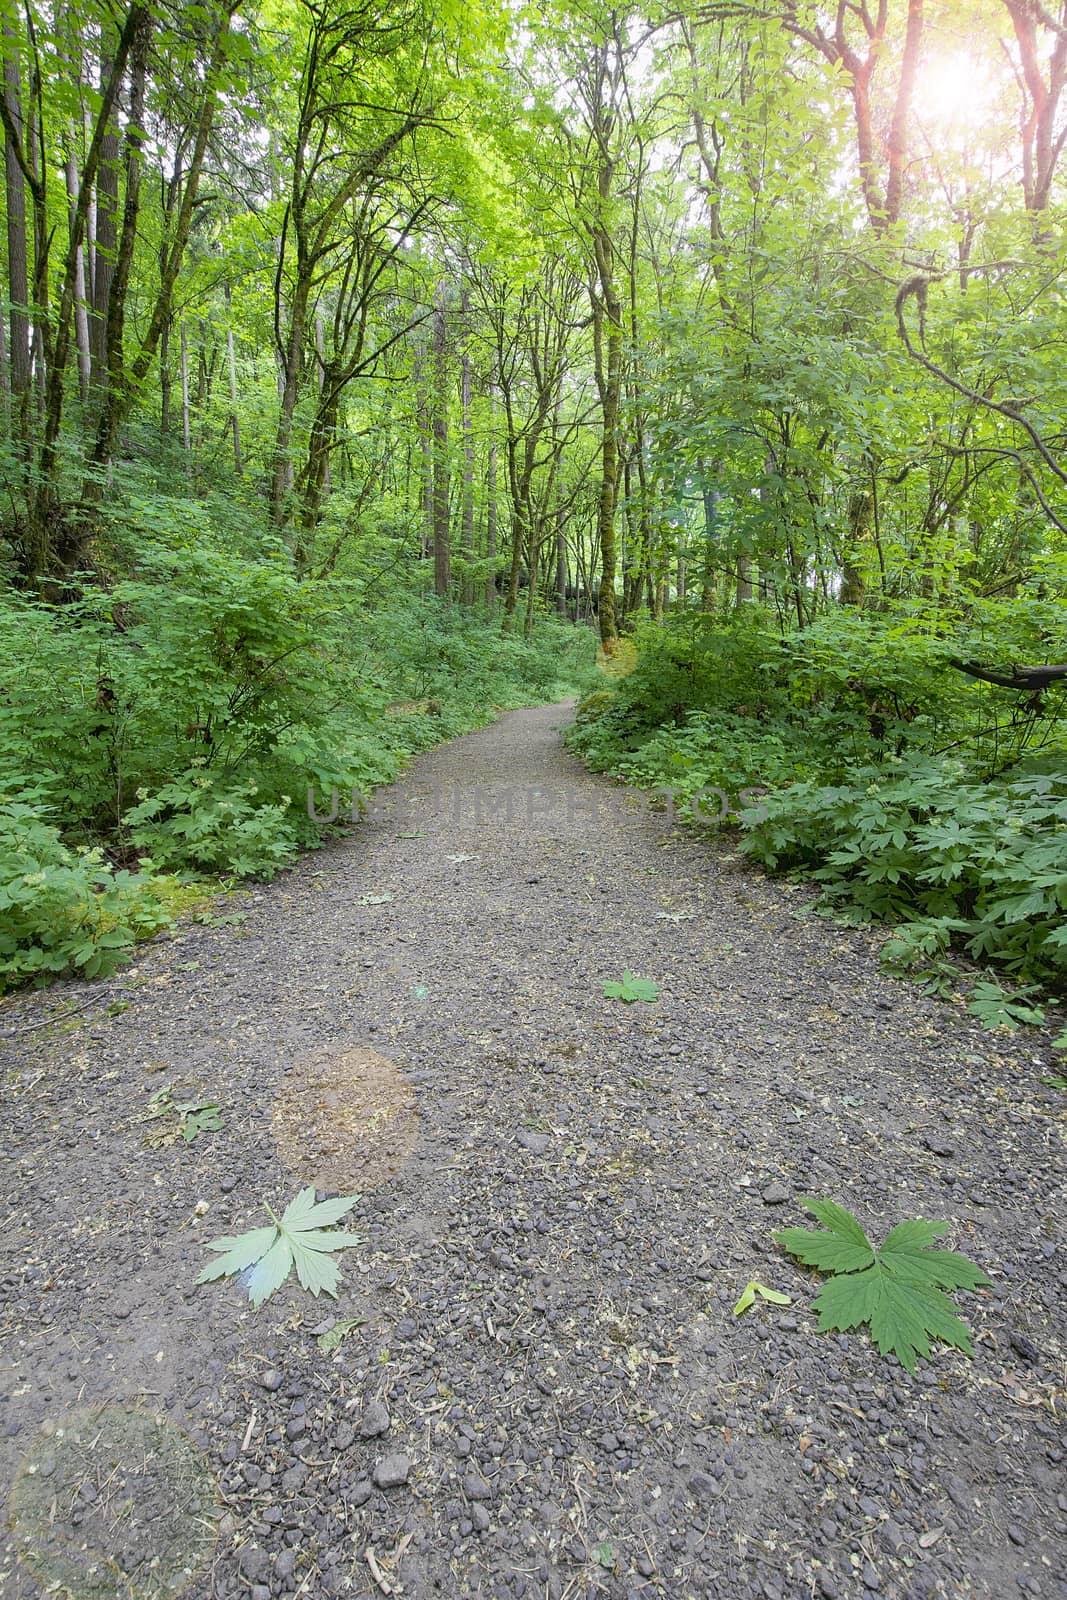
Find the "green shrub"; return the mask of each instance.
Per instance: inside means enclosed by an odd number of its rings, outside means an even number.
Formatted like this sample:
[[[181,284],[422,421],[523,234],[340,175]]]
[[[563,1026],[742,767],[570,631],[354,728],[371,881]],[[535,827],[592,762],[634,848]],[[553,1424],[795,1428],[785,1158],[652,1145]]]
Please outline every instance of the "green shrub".
[[[934,956],[956,942],[978,961],[991,962],[1014,977],[1059,985],[1067,970],[1067,777],[1033,772],[999,784],[976,783],[958,762],[912,758],[889,767],[855,769],[841,785],[802,782],[763,798],[765,816],[749,828],[741,848],[770,871],[803,871],[822,886],[821,905],[860,920],[900,924],[888,957],[903,965]]]
[[[100,851],[73,850],[64,845],[43,804],[0,797],[0,991],[27,980],[42,980],[72,973],[91,978],[113,971],[135,940],[149,936],[171,923],[169,914],[154,896],[151,881],[143,875],[112,871],[104,862]]]

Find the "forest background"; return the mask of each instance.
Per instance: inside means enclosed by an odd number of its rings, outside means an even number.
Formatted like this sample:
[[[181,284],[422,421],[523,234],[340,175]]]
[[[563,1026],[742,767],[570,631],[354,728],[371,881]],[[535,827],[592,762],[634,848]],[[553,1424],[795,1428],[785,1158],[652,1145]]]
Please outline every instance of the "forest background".
[[[191,899],[191,878],[268,877],[321,837],[305,796],[373,789],[415,751],[516,704],[589,688],[571,742],[592,764],[675,794],[696,823],[709,790],[759,790],[760,809],[728,814],[756,861],[816,877],[824,907],[894,927],[886,958],[951,987],[958,948],[987,970],[973,1001],[992,1023],[1034,1018],[1067,965],[1067,688],[1067,390],[1062,151],[1067,132],[1067,5],[1014,0],[709,3],[687,7],[320,0],[134,5],[3,2],[4,313],[0,323],[0,986],[72,971],[102,973]]]

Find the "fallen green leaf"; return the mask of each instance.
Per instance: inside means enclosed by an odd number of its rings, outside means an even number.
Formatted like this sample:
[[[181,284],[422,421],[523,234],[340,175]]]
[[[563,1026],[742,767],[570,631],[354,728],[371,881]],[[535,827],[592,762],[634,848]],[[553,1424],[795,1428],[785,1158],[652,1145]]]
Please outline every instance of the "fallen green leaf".
[[[754,1305],[757,1296],[767,1302],[778,1305],[792,1304],[790,1296],[767,1287],[757,1280],[750,1280],[746,1286],[734,1308],[734,1316],[740,1316]]]
[[[629,1004],[639,1001],[651,1003],[657,1000],[659,995],[658,985],[652,980],[636,978],[630,970],[625,969],[622,981],[604,981],[602,985],[605,998],[615,998]]]
[[[360,1235],[330,1229],[357,1204],[359,1196],[340,1197],[316,1203],[314,1187],[308,1186],[291,1201],[280,1218],[264,1203],[273,1225],[251,1230],[242,1235],[221,1237],[209,1242],[206,1248],[220,1253],[220,1259],[208,1264],[196,1278],[197,1284],[243,1273],[253,1308],[259,1308],[287,1279],[294,1265],[300,1284],[316,1296],[323,1292],[335,1297],[341,1276],[332,1252],[362,1243]]]
[[[974,1289],[990,1283],[978,1267],[958,1253],[932,1248],[933,1240],[946,1232],[950,1224],[919,1219],[904,1221],[892,1229],[879,1250],[872,1246],[857,1219],[834,1202],[803,1196],[804,1207],[823,1225],[822,1229],[787,1228],[774,1234],[775,1241],[805,1264],[831,1276],[814,1303],[821,1331],[847,1331],[868,1322],[873,1340],[882,1354],[894,1353],[909,1371],[915,1373],[917,1356],[929,1357],[931,1336],[970,1355],[973,1351],[968,1332],[944,1289]]]

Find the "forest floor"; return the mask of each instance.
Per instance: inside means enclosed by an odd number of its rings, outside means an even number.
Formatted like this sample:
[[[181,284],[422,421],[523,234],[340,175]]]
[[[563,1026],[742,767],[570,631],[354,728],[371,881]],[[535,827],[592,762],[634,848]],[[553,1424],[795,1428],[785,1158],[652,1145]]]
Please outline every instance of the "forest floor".
[[[683,833],[641,796],[587,773],[560,745],[569,707],[518,712],[420,758],[363,824],[275,881],[218,906],[241,924],[184,924],[111,982],[15,996],[0,1011],[0,1495],[11,1497],[0,1539],[0,1595],[16,1600],[58,1590],[82,1597],[484,1597],[948,1597],[1067,1596],[1067,1359],[1063,1094],[1040,1080],[1059,1069],[1045,1035],[990,1036],[963,1010],[880,972],[875,937],[808,917],[809,892],[760,878],[724,842]],[[811,1306],[819,1281],[780,1251],[772,1230],[807,1221],[798,1197],[813,1193],[848,1205],[877,1239],[903,1217],[951,1218],[948,1240],[987,1270],[993,1287],[957,1298],[976,1342],[974,1359],[939,1346],[913,1377],[858,1334],[818,1335]],[[236,1281],[194,1286],[208,1239],[253,1227],[305,1185],[363,1196],[348,1222],[366,1241],[338,1255],[345,1281],[336,1304],[288,1285],[254,1313]],[[159,1144],[168,1120],[145,1121],[152,1095],[219,1103],[223,1130]],[[626,1006],[602,993],[627,968],[660,984],[659,1001]],[[752,1277],[793,1298],[734,1317],[733,1304]]]

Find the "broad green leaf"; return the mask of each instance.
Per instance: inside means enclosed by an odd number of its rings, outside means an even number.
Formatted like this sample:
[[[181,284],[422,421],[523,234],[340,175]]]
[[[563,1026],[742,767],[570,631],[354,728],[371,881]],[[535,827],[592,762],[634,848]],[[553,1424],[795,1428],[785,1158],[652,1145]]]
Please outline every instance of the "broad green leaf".
[[[603,981],[602,986],[605,998],[615,998],[627,1003],[642,1001],[650,1003],[658,999],[659,991],[658,986],[654,981],[636,978],[630,970],[625,969],[622,981]]]
[[[340,1197],[315,1203],[313,1188],[303,1192],[313,1197],[311,1205],[303,1207],[299,1212],[294,1211],[295,1201],[287,1208],[281,1219],[281,1225],[291,1231],[301,1232],[310,1229],[329,1228],[350,1212],[358,1202],[359,1196]]]
[[[324,1292],[335,1296],[341,1277],[333,1252],[362,1243],[359,1234],[333,1230],[332,1224],[351,1210],[359,1196],[340,1197],[316,1203],[314,1188],[309,1186],[301,1190],[271,1227],[250,1230],[247,1234],[213,1240],[207,1248],[223,1252],[222,1259],[204,1268],[196,1282],[205,1282],[250,1269],[247,1283],[252,1304],[258,1308],[287,1278],[294,1265],[301,1286],[316,1295]]]
[[[935,1239],[946,1233],[949,1223],[912,1219],[895,1225],[879,1250],[871,1248],[857,1220],[834,1203],[809,1199],[804,1204],[833,1231],[787,1229],[775,1235],[779,1243],[802,1261],[832,1275],[814,1302],[821,1331],[846,1331],[868,1323],[874,1343],[883,1354],[894,1353],[907,1369],[914,1373],[918,1356],[929,1356],[931,1337],[972,1354],[969,1334],[943,1289],[975,1289],[990,1283],[979,1267],[957,1253],[931,1247]]]
[[[306,1235],[286,1236],[285,1241],[295,1265],[298,1278],[302,1286],[316,1296],[323,1291],[335,1297],[340,1279],[339,1269],[331,1254],[302,1242]]]
[[[251,1270],[247,1281],[250,1301],[254,1309],[258,1309],[271,1294],[284,1283],[293,1265],[293,1253],[288,1239],[283,1235],[279,1234],[270,1248]]]
[[[298,1245],[307,1250],[329,1252],[363,1243],[361,1235],[338,1230],[296,1229],[284,1228],[280,1230],[288,1237],[295,1247]]]
[[[857,1244],[838,1235],[823,1231],[792,1227],[774,1233],[775,1241],[805,1264],[824,1272],[854,1272],[870,1264],[875,1256],[868,1243]]]
[[[206,1249],[225,1252],[219,1260],[204,1268],[196,1282],[201,1282],[237,1273],[254,1264],[269,1250],[278,1233],[274,1226],[252,1230],[243,1235],[235,1237],[222,1237],[208,1242]]]

